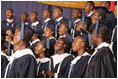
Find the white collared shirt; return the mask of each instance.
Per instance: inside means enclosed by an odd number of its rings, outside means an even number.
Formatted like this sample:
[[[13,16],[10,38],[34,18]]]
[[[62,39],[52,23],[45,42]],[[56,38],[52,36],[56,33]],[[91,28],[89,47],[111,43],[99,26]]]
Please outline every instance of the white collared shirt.
[[[79,59],[83,56],[88,56],[86,55],[90,56],[91,55],[87,52],[83,53],[81,56],[77,56],[72,62],[71,60],[71,67],[74,63],[75,65]]]
[[[10,22],[10,20],[12,24],[13,20],[12,18],[12,20],[8,19],[7,18],[7,22],[11,23]]]
[[[78,19],[74,21],[73,25],[81,20],[82,19]]]
[[[30,46],[33,46],[31,45],[37,42],[41,40],[37,39],[35,40],[32,42],[31,42]]]
[[[66,37],[66,33],[65,35],[59,37],[59,38]]]
[[[49,58],[46,57],[41,59],[37,58],[36,60],[38,65],[39,62],[44,63],[50,61],[50,58]]]
[[[33,22],[31,26],[35,26],[39,24],[39,21],[35,21],[37,22]]]
[[[48,19],[44,20],[44,23],[48,22],[51,18],[46,18]]]
[[[55,20],[58,22],[62,19],[64,18],[62,17],[59,18]]]
[[[91,13],[90,12],[88,16],[90,17],[94,12],[93,10]]]
[[[108,47],[110,45],[108,43],[104,42],[100,44],[95,48],[95,50],[88,61],[88,65],[93,56],[97,53],[98,49],[101,49],[103,47]]]

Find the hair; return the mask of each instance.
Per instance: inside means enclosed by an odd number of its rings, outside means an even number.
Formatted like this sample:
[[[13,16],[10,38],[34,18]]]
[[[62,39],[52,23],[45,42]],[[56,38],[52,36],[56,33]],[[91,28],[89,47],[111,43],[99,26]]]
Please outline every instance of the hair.
[[[102,25],[98,24],[97,34],[100,34],[101,36],[102,41],[104,42],[108,42],[108,41],[109,37],[108,39],[109,34],[108,36],[108,30],[107,26]],[[93,30],[95,30],[95,25],[94,28]]]
[[[15,29],[9,28],[5,31],[10,30],[12,33],[13,35],[15,33]]]
[[[24,14],[28,17],[28,13],[26,12],[21,13]]]
[[[91,6],[94,6],[94,2],[92,1],[88,1],[86,2],[91,4]]]
[[[107,5],[108,3],[110,8],[111,2],[110,1],[106,1]]]
[[[70,38],[64,37],[58,39],[62,39],[64,43],[66,46],[64,49],[64,52],[68,53],[68,51],[69,53],[71,46],[72,48],[71,43],[68,39]]]
[[[14,13],[13,9],[9,8],[5,11],[10,10],[11,10],[12,13]]]
[[[82,16],[82,10],[80,9],[74,9],[78,11],[78,14],[79,12]]]
[[[27,47],[31,46],[30,45],[29,42],[31,39],[33,35],[33,31],[32,31],[31,35],[29,30],[33,30],[29,28],[31,27],[25,25],[24,28],[25,26],[24,31],[24,37],[23,41],[25,42]],[[15,28],[21,31],[21,28],[19,24],[18,26],[19,27]]]
[[[58,8],[63,14],[63,9],[60,7],[55,7]]]
[[[106,15],[106,14],[107,13],[103,12],[96,10],[96,12],[100,15],[98,16],[102,16],[102,20],[105,21]]]
[[[5,40],[3,36],[2,35],[1,42],[1,50],[5,50],[8,49],[8,45],[6,44],[8,44]]]
[[[79,37],[82,41],[83,43],[84,41],[85,46],[85,50],[87,48],[88,44],[88,37],[87,39],[84,35],[80,35],[75,37]]]
[[[67,29],[69,29],[68,24],[64,22],[63,22],[60,24],[64,24]]]
[[[33,13],[35,13],[38,17],[38,13],[35,11],[30,12]]]

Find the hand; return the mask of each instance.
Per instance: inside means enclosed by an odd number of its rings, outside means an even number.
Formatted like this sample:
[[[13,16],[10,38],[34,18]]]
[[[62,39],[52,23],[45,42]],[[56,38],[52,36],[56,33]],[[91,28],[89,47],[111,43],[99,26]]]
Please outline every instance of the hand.
[[[56,75],[51,71],[47,71],[47,75],[51,77],[54,77]]]

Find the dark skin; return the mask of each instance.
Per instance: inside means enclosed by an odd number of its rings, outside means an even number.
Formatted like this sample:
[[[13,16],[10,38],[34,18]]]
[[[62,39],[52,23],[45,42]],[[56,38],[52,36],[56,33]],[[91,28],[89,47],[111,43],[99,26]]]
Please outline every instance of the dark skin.
[[[109,3],[106,2],[108,1],[101,1],[101,6],[106,7],[109,11],[110,7]]]
[[[95,28],[92,32],[91,38],[92,40],[91,39],[92,44],[97,46],[103,42],[103,40],[101,38],[101,34],[97,34],[95,37]]]
[[[42,14],[43,18],[46,20],[48,18],[50,18],[51,14],[48,10],[44,10]]]
[[[45,35],[45,37],[49,38],[53,36],[54,31],[53,31],[48,27],[47,26],[44,33]]]
[[[91,13],[93,11],[93,7],[88,1],[85,5],[85,12],[87,13]]]
[[[78,52],[78,56],[81,56],[85,51],[85,44],[82,39],[78,36],[74,39],[74,42],[72,44],[72,48],[75,53],[77,51]]]
[[[79,19],[79,15],[80,17],[81,15],[78,10],[74,9],[72,13],[72,18],[75,20]]]
[[[33,41],[35,41],[38,37],[38,35],[34,34],[33,33],[32,40]]]
[[[56,41],[54,48],[56,52],[57,50],[57,54],[63,54],[64,52],[64,48],[66,47],[66,43],[65,45],[62,39],[58,39],[57,42]],[[47,75],[51,77],[54,77],[56,75],[51,71],[47,71]]]
[[[18,29],[16,29],[15,32],[13,39],[13,45],[18,47],[16,48],[19,50],[21,50],[26,48],[26,43],[22,40],[20,39],[21,31]]]
[[[7,41],[9,42],[13,41],[13,35],[12,30],[8,29],[6,32],[6,34],[9,36],[6,36]]]
[[[61,24],[59,28],[59,35],[63,35],[61,36],[65,35],[68,30],[68,28],[63,24]]]
[[[39,55],[39,59],[45,58],[45,56],[44,51],[47,49],[45,49],[43,44],[40,42],[39,42],[35,48],[35,54]],[[45,74],[42,72],[40,72],[39,75],[40,76],[44,78],[45,78]]]
[[[30,19],[32,23],[37,21],[38,15],[35,15],[37,14],[33,12],[31,13],[30,14]]]
[[[11,10],[6,10],[6,15],[7,19],[8,19],[12,20],[13,18],[13,14]]]
[[[99,16],[99,14],[96,10],[93,14],[91,20],[92,18],[92,24],[96,24],[97,22],[97,20],[95,19],[97,19],[101,20],[102,18],[102,16]]]
[[[80,21],[77,25],[76,30],[80,32],[81,32],[80,28],[81,28],[86,31],[87,31],[87,25],[85,23],[83,27],[82,25],[82,21]]]
[[[62,13],[60,9],[59,8],[55,8],[53,12],[53,17],[56,19],[60,18],[61,16],[62,18]]]
[[[23,14],[22,12],[21,17],[22,22],[27,23],[28,21],[28,17],[24,12]]]

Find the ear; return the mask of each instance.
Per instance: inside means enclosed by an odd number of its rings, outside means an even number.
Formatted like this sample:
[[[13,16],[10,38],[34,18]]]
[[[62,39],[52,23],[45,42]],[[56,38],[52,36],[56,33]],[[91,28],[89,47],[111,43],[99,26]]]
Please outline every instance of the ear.
[[[51,31],[51,34],[55,33],[53,32],[55,31]]]
[[[66,44],[64,44],[64,49],[66,46]]]
[[[45,48],[41,49],[44,51],[47,49]]]
[[[98,19],[102,19],[102,15],[101,17],[100,15]]]
[[[60,15],[62,15],[62,12],[60,10]]]

